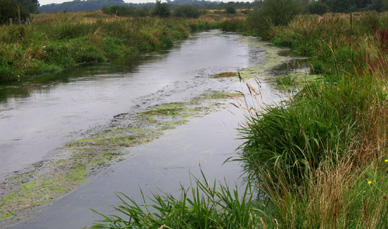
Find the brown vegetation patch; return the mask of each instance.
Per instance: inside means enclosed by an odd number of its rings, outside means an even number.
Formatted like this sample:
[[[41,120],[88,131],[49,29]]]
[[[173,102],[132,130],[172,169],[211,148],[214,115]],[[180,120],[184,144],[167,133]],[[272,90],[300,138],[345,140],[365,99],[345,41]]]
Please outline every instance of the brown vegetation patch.
[[[218,78],[233,77],[238,77],[238,73],[234,72],[222,72],[224,73],[220,73],[212,75],[213,78]]]

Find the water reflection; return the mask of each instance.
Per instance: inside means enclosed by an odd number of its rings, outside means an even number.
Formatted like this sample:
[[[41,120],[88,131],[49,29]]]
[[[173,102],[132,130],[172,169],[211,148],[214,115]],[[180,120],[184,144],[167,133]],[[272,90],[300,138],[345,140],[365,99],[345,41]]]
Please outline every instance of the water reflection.
[[[89,80],[94,77],[105,77],[113,73],[115,77],[120,76],[120,73],[133,72],[138,72],[139,66],[144,63],[155,61],[165,57],[162,55],[169,51],[167,50],[147,55],[140,55],[117,58],[109,62],[96,64],[87,64],[65,69],[61,71],[35,76],[22,78],[19,82],[14,82],[0,86],[0,103],[6,103],[10,99],[26,98],[30,96],[34,93],[48,93],[55,86],[62,83],[68,83],[75,80],[83,80],[83,78]]]

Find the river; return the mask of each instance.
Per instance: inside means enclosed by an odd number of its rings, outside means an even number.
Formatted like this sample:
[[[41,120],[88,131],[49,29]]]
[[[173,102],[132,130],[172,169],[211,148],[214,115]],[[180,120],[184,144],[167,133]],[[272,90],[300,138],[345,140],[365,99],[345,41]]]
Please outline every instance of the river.
[[[159,104],[185,102],[209,90],[226,91],[244,91],[244,85],[236,78],[212,78],[211,75],[224,72],[235,72],[243,68],[264,65],[267,61],[263,42],[259,43],[253,38],[213,30],[194,34],[188,39],[177,44],[170,50],[129,58],[123,58],[99,65],[81,66],[62,72],[34,78],[10,85],[0,87],[0,182],[9,175],[43,161],[61,147],[70,142],[111,123],[119,115],[133,114]],[[75,191],[47,206],[38,208],[22,220],[0,226],[16,228],[80,228],[90,225],[101,217],[91,211],[90,208],[107,213],[111,212],[111,205],[119,203],[114,193],[123,192],[137,200],[141,200],[140,187],[148,194],[160,190],[177,194],[180,184],[187,186],[190,182],[190,173],[199,178],[201,167],[209,180],[216,179],[234,185],[241,185],[241,167],[236,162],[222,163],[229,157],[237,156],[235,150],[242,142],[238,137],[237,127],[244,119],[244,114],[241,110],[226,104],[223,108],[201,118],[191,118],[189,123],[179,126],[172,130],[166,130],[163,135],[150,143],[125,149],[130,156],[93,177]],[[272,83],[264,81],[259,84],[265,99],[262,103],[271,103],[280,101],[282,97]]]

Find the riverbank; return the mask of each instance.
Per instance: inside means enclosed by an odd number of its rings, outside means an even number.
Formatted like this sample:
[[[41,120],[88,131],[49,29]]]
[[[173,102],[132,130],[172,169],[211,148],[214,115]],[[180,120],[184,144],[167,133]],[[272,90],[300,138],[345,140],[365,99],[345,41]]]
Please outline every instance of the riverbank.
[[[137,18],[117,17],[99,12],[85,12],[83,13],[55,13],[34,15],[31,26],[1,26],[0,35],[0,83],[16,81],[25,76],[34,75],[61,70],[85,63],[102,62],[112,58],[154,51],[171,47],[174,41],[181,40],[188,37],[189,33],[194,31],[219,27],[218,19],[207,17],[196,19],[183,19]]]
[[[247,120],[247,124],[241,131],[246,141],[240,148],[242,152],[240,160],[244,162],[246,172],[256,184],[259,190],[259,196],[266,196],[259,208],[264,211],[260,215],[265,226],[287,228],[353,228],[358,227],[383,228],[388,226],[387,174],[388,170],[387,119],[388,110],[387,95],[387,65],[388,61],[387,44],[386,15],[374,13],[363,13],[359,14],[328,14],[322,17],[310,15],[298,16],[286,26],[273,27],[270,33],[273,44],[292,48],[297,54],[308,56],[312,73],[318,73],[324,76],[321,80],[308,84],[294,98],[277,107],[266,107],[264,113],[253,112]]]

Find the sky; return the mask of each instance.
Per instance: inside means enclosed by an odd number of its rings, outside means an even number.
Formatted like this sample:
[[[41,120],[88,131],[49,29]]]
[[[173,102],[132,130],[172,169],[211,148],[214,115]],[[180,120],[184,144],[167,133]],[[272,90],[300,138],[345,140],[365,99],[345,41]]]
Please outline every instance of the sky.
[[[74,0],[38,0],[40,5],[45,5],[47,4],[58,3],[56,4],[60,3],[72,1]],[[157,0],[124,0],[124,2],[129,3],[129,2],[136,3],[143,3],[150,2],[154,2]],[[223,2],[231,1],[233,0],[218,0],[221,1],[225,1]],[[248,0],[235,0],[238,1],[250,1]],[[161,1],[164,2],[163,0]],[[211,0],[213,1],[215,0]]]

